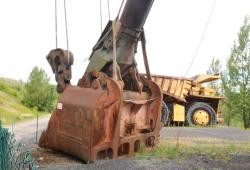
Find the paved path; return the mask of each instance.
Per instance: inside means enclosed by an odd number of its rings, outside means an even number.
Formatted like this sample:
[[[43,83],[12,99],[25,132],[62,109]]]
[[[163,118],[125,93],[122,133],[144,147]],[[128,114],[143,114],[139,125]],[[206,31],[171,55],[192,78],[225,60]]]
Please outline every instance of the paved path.
[[[250,130],[244,130],[236,128],[219,126],[220,127],[202,128],[181,127],[167,127],[162,129],[161,132],[161,138],[163,139],[167,139],[167,140],[171,139],[175,140],[178,137],[183,140],[185,140],[195,142],[211,142],[215,143],[220,142],[237,143],[246,142],[250,142]]]

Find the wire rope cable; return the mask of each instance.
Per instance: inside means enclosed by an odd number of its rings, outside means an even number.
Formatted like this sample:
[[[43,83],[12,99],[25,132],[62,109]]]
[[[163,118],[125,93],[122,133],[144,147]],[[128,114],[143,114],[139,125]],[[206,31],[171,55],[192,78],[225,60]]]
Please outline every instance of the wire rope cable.
[[[117,56],[116,51],[116,46],[117,30],[117,25],[120,13],[123,6],[125,0],[123,0],[119,9],[117,16],[113,22],[112,23],[112,31],[113,47],[113,77],[116,81],[117,79],[117,65],[116,56],[117,58],[116,54]]]
[[[57,0],[55,0],[55,43],[57,49],[58,47],[58,34],[57,21]]]
[[[108,13],[109,21],[110,19],[110,4],[109,0],[107,0]]]
[[[184,77],[186,77],[192,66],[196,58],[202,43],[204,38],[207,31],[208,26],[210,22],[211,18],[212,15],[215,7],[216,1],[217,0],[214,0],[212,6],[210,13],[208,17],[208,19],[205,26],[203,33],[199,42],[196,50],[193,57],[192,58],[192,59],[185,73]]]
[[[123,0],[119,9],[117,16],[115,20],[118,20],[121,10],[125,1],[126,0]]]
[[[101,34],[102,32],[102,4],[101,0],[99,0],[99,4],[100,16],[100,24]]]
[[[66,4],[66,0],[64,0],[64,10],[65,24],[66,38],[67,52],[67,58],[69,63],[69,56],[70,58],[69,53],[69,47],[68,32],[68,28],[67,24],[68,26],[67,19],[67,11],[66,7],[67,9]]]

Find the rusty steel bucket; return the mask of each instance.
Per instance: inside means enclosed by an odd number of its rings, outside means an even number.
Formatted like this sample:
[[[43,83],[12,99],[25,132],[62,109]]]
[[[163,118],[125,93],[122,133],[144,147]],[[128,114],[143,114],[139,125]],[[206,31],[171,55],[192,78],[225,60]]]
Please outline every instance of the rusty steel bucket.
[[[123,91],[122,87],[122,83],[115,81],[111,78],[107,80],[107,90],[76,87],[67,87],[64,92],[59,98],[56,109],[54,111],[49,122],[47,130],[42,133],[38,146],[54,149],[68,153],[77,157],[87,162],[106,158],[115,159],[125,155],[129,156],[138,151],[140,146],[144,145],[147,147],[154,147],[159,137],[160,126],[162,93],[158,85],[151,81],[147,81],[150,89],[150,94],[142,94],[132,91]]]
[[[162,93],[160,87],[150,79],[150,74],[147,59],[143,26],[153,3],[153,0],[127,0],[120,18],[108,23],[95,46],[89,59],[90,61],[83,76],[79,81],[77,87],[70,84],[71,74],[71,67],[73,63],[73,55],[71,52],[61,49],[52,50],[47,56],[47,60],[51,66],[56,78],[57,83],[57,91],[61,94],[58,101],[57,106],[53,113],[49,122],[47,130],[43,132],[39,141],[39,146],[53,149],[65,152],[75,156],[87,162],[108,158],[115,159],[125,156],[130,156],[139,150],[140,146],[154,147],[159,139],[161,125],[160,121],[161,117],[161,113]],[[136,66],[135,57],[138,41],[142,42],[143,55],[147,74],[147,79],[142,79],[139,74]]]

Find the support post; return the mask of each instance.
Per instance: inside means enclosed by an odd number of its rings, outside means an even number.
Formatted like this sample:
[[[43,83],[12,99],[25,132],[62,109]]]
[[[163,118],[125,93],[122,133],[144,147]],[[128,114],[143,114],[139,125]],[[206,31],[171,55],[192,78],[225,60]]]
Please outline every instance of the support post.
[[[151,80],[151,76],[149,67],[147,55],[146,48],[146,40],[144,31],[143,29],[141,36],[141,42],[143,55],[144,63],[146,71],[146,73],[148,80]]]

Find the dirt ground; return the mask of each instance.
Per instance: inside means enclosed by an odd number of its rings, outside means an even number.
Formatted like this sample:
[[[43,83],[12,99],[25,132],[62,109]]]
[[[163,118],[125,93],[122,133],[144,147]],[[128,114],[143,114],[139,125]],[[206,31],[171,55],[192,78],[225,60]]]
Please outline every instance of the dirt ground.
[[[118,160],[103,160],[90,164],[86,164],[80,160],[63,153],[53,151],[40,148],[37,147],[35,138],[36,124],[36,120],[18,124],[14,126],[13,131],[18,141],[25,145],[28,148],[32,150],[34,159],[39,167],[39,169],[54,170],[58,170],[97,169],[108,169],[112,170],[121,169],[165,169],[182,170],[189,169],[235,169],[239,170],[243,169],[250,170],[250,154],[241,154],[236,153],[228,156],[228,159],[215,159],[207,155],[191,155],[190,157],[186,158],[179,157],[178,159],[158,159],[150,157],[148,158],[129,158]],[[250,131],[243,130],[235,128],[222,127],[208,128],[171,127],[166,127],[161,130],[161,140],[174,141],[178,139],[190,144],[207,142],[205,143],[220,144],[229,143],[236,144],[250,142]],[[42,130],[46,128],[49,117],[44,117],[39,120],[39,131],[38,136],[40,136]],[[9,127],[11,132],[13,130]]]
[[[198,169],[212,169],[210,170],[219,169],[230,169],[245,170],[249,170],[250,166],[250,155],[231,155],[229,160],[216,160],[211,158],[206,155],[192,156],[187,159],[182,158],[171,160],[164,159],[146,158],[141,159],[137,158],[129,158],[121,160],[103,160],[90,164],[85,164],[79,160],[67,156],[61,153],[51,153],[51,151],[43,151],[41,152],[46,154],[44,155],[50,155],[49,162],[45,163],[41,163],[42,160],[38,161],[39,166],[40,169],[61,170],[69,170],[67,169],[74,170],[82,169],[95,170],[101,169],[114,170],[131,169],[142,170],[146,169],[153,170],[159,170],[164,169],[175,170]]]

